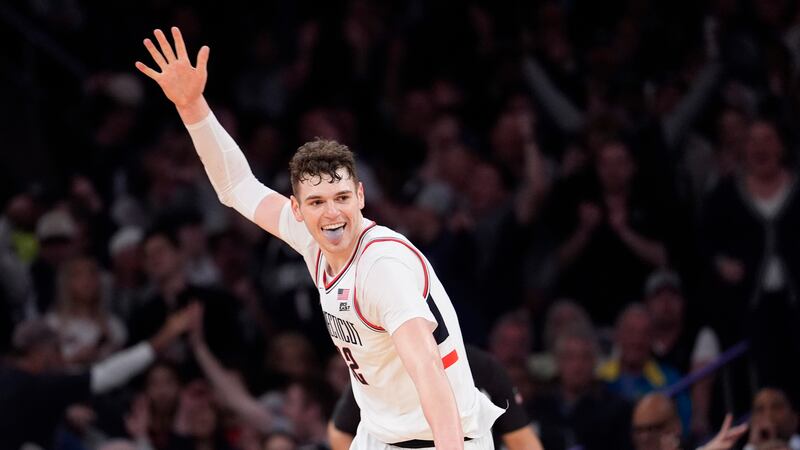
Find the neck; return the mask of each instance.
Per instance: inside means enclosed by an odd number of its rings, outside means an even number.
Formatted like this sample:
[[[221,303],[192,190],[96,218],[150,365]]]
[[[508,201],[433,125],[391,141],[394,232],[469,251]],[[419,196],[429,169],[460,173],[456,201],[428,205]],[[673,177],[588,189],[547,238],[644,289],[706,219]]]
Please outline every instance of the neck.
[[[628,361],[622,360],[620,363],[620,367],[622,372],[630,374],[639,374],[642,372],[645,362],[632,361]]]

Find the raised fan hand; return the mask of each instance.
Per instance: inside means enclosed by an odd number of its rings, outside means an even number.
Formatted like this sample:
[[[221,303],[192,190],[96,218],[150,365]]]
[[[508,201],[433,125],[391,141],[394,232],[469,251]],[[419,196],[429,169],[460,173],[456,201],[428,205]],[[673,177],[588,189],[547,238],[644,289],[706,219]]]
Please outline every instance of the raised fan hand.
[[[192,66],[180,30],[176,27],[172,27],[171,31],[174,42],[174,49],[163,32],[159,29],[154,30],[154,34],[159,46],[155,45],[151,39],[144,39],[144,44],[160,71],[154,70],[138,60],[135,64],[137,69],[158,83],[167,98],[179,108],[187,107],[201,98],[203,93],[207,78],[207,63],[210,50],[208,46],[202,46],[197,55],[196,66]]]

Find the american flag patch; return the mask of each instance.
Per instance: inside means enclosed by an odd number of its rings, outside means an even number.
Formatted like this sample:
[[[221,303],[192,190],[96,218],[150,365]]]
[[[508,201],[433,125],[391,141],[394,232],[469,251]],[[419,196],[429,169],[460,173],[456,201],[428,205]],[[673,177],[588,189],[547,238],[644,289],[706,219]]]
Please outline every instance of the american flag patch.
[[[349,296],[349,289],[344,289],[340,288],[337,292],[337,300],[340,301],[344,301],[348,300]]]

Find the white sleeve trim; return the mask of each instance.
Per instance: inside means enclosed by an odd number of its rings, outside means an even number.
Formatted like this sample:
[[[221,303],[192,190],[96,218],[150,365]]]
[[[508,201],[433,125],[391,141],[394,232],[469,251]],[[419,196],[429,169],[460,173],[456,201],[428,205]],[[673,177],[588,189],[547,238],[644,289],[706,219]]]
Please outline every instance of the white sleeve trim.
[[[155,353],[150,344],[145,341],[130,348],[117,353],[91,367],[91,392],[94,394],[101,394],[109,391],[125,383],[138,374],[152,363],[155,359]]]

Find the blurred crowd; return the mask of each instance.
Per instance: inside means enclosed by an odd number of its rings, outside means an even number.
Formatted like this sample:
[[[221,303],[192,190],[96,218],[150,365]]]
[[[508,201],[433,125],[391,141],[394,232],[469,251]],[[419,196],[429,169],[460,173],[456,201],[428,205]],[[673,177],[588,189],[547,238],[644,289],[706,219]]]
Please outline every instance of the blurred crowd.
[[[647,1],[643,0],[465,1],[286,1],[203,3],[146,0],[105,2],[15,0],[0,6],[2,26],[0,196],[0,448],[29,442],[52,449],[264,449],[325,448],[330,411],[350,376],[330,342],[304,261],[287,246],[219,203],[178,117],[154,84],[133,70],[134,60],[150,62],[141,42],[156,27],[180,26],[191,53],[205,43],[211,47],[207,95],[220,120],[242,148],[259,180],[288,195],[287,161],[299,144],[317,137],[339,140],[356,152],[367,199],[365,216],[405,234],[431,261],[457,309],[466,341],[489,350],[506,368],[546,449],[656,449],[668,434],[677,446],[712,436],[727,411],[750,422],[747,449],[800,449],[795,406],[800,399],[800,208],[797,165],[800,88],[800,4],[790,0]],[[666,390],[688,374],[706,368],[743,340],[750,351],[680,391]]]

